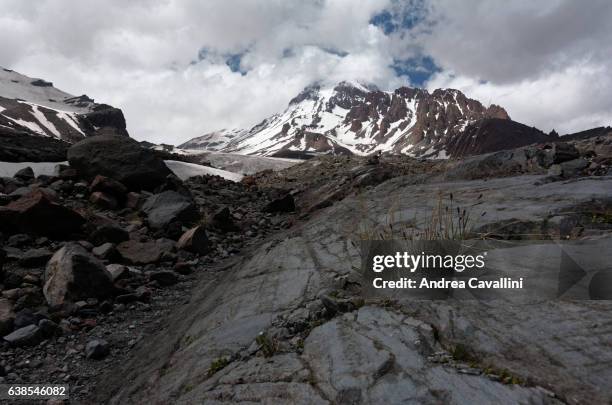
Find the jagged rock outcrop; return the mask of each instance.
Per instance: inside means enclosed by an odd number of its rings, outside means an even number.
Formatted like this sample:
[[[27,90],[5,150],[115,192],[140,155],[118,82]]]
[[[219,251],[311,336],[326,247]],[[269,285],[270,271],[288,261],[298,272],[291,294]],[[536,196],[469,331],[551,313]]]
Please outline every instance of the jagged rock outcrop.
[[[163,161],[150,150],[143,148],[135,141],[130,138],[116,135],[100,135],[87,138],[70,147],[67,154],[70,166],[77,170],[80,176],[91,179],[98,175],[107,176],[120,182],[130,190],[151,190],[162,184],[171,172],[166,166]]]

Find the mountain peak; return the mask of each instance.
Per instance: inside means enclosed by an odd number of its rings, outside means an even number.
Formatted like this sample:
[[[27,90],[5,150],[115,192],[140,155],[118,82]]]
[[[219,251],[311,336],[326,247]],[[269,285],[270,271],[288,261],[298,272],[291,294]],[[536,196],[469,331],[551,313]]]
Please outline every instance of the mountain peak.
[[[216,150],[246,154],[285,156],[295,156],[301,153],[368,154],[380,151],[386,151],[424,157],[447,157],[451,140],[463,134],[469,125],[485,119],[510,120],[508,114],[502,107],[495,105],[486,107],[476,100],[469,98],[457,89],[438,89],[430,93],[423,88],[401,87],[393,91],[381,91],[376,86],[358,81],[347,81],[330,84],[316,82],[304,88],[289,104],[285,111],[265,119],[250,129],[229,133],[220,131],[197,138],[185,144],[191,147],[202,148],[212,147]]]
[[[379,88],[375,84],[357,80],[343,80],[333,87],[336,90],[344,88],[353,88],[364,92],[379,91]]]

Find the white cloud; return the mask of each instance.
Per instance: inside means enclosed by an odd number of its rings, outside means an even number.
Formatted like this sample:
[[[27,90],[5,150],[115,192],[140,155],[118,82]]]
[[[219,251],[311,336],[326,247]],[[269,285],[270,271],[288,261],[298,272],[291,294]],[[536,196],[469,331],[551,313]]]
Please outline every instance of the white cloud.
[[[428,88],[453,87],[466,92],[469,96],[504,106],[513,119],[548,131],[553,128],[562,133],[582,130],[590,127],[612,124],[612,25],[608,23],[612,18],[612,3],[605,0],[582,2],[567,0],[498,2],[435,0],[431,6],[430,20],[434,25],[430,33],[420,34],[419,39],[426,53],[432,55],[443,71],[429,80]]]
[[[529,2],[461,2],[438,0],[428,3],[429,19],[407,32],[385,35],[381,29],[368,24],[372,16],[384,9],[396,10],[410,3],[394,0],[344,0],[282,1],[228,0],[209,1],[189,0],[92,0],[73,2],[54,0],[0,0],[0,38],[8,39],[0,42],[0,63],[28,75],[52,80],[58,88],[77,94],[85,93],[124,110],[132,137],[174,144],[219,128],[250,125],[279,110],[306,85],[316,80],[360,79],[376,83],[383,88],[393,88],[407,82],[388,67],[396,57],[407,58],[421,51],[431,56],[444,70],[430,81],[429,86],[452,86],[465,90],[469,95],[506,106],[514,119],[545,128],[574,129],[610,121],[608,111],[612,111],[612,86],[610,82],[611,31],[608,1],[594,0],[586,7],[573,1]],[[241,67],[249,72],[245,75],[231,71],[224,61],[229,54],[243,54]],[[207,58],[194,64],[201,49],[206,49]]]
[[[322,79],[335,80],[357,78],[373,81],[382,86],[396,85],[400,82],[389,67],[392,57],[384,43],[388,40],[380,30],[368,24],[371,16],[388,5],[385,1],[365,0],[359,2],[340,0],[326,2],[278,1],[143,1],[95,0],[72,3],[46,0],[36,2],[0,1],[1,34],[13,40],[1,45],[2,63],[23,73],[53,81],[58,88],[77,94],[85,92],[99,101],[116,105],[124,110],[132,137],[159,142],[177,143],[221,127],[249,125],[286,107],[287,102],[309,83]],[[246,75],[231,71],[225,64],[227,54],[243,53],[242,66],[249,69]],[[208,58],[195,64],[200,49],[207,49]],[[349,53],[344,58],[323,49]]]

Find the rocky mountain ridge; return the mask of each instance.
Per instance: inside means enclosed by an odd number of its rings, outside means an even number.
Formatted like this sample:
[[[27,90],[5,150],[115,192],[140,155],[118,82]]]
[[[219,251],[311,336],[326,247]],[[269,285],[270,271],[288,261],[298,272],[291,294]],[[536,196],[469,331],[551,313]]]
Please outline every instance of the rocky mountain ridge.
[[[444,158],[451,155],[460,156],[504,149],[500,145],[513,147],[551,139],[539,131],[525,130],[521,124],[513,122],[503,108],[494,104],[487,107],[478,101],[467,97],[460,91],[452,89],[438,89],[430,93],[424,89],[404,87],[391,91],[382,91],[374,86],[351,82],[342,82],[332,87],[327,87],[317,84],[307,87],[291,101],[283,113],[271,116],[248,130],[233,129],[216,131],[191,140],[178,147],[186,149],[200,149],[258,155],[292,157],[302,154],[324,153],[366,155],[376,152],[390,152],[422,157]],[[485,123],[488,128],[491,123],[514,126],[498,144],[492,143],[486,148],[467,147],[470,143],[459,140]]]
[[[32,78],[6,68],[0,68],[0,136],[22,134],[56,139],[70,143],[76,142],[99,131],[110,132],[120,135],[128,136],[125,119],[121,110],[105,104],[97,103],[86,95],[74,96],[54,87],[53,83],[40,79]]]

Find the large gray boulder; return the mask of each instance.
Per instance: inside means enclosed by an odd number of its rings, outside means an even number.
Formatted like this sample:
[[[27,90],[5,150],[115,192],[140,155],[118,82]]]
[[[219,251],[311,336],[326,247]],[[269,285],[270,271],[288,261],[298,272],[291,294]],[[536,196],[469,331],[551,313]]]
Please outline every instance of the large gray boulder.
[[[122,183],[130,190],[151,190],[160,185],[171,172],[160,158],[151,151],[142,147],[135,141],[128,137],[113,135],[99,135],[84,139],[71,147],[67,154],[70,165],[77,170],[81,176],[91,179],[98,175],[103,175],[114,179]]]
[[[49,306],[60,306],[69,301],[73,302],[93,297],[102,299],[111,295],[114,290],[111,276],[102,263],[90,254],[81,246],[75,243],[68,243],[54,254],[47,265],[45,273],[45,281],[43,292]]]
[[[174,191],[166,191],[149,197],[141,209],[147,214],[150,227],[157,229],[163,229],[173,222],[178,222],[185,226],[196,222],[199,218],[199,213],[197,208],[192,199]]]

